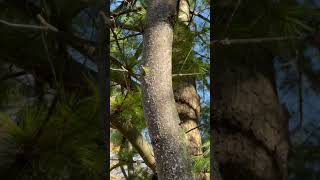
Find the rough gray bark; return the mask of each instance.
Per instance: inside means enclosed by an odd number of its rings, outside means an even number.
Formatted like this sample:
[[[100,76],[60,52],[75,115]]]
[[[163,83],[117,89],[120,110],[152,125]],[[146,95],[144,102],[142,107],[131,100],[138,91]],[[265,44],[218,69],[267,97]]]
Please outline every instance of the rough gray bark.
[[[158,178],[161,180],[169,180],[173,179],[186,180],[192,179],[191,162],[186,147],[185,135],[179,125],[179,119],[175,104],[172,83],[172,53],[173,31],[173,25],[178,5],[178,0],[149,0],[144,35],[143,33],[144,42],[143,53],[144,67],[147,71],[142,80],[143,104],[144,111],[155,155]]]
[[[224,53],[221,49],[216,50],[217,60],[214,65],[214,71],[213,92],[214,96],[213,107],[213,128],[214,146],[217,159],[219,163],[221,172],[224,180],[283,180],[287,179],[288,132],[287,118],[282,110],[282,106],[279,104],[274,82],[273,71],[272,57],[265,54],[265,50],[257,52],[257,47],[253,46],[247,47],[247,51],[256,52],[251,54],[249,59],[244,51],[236,60],[230,55],[234,54],[233,50],[240,52],[241,48],[239,45],[238,48],[231,48],[224,47]]]

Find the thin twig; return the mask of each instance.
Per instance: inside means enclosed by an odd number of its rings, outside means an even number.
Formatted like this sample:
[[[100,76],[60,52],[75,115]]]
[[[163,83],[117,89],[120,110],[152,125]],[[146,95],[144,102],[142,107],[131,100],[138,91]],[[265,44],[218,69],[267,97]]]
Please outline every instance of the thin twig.
[[[140,33],[135,33],[137,34],[133,34],[120,38],[119,38],[116,40],[112,40],[109,42],[114,42],[118,40],[119,42],[119,40],[123,40],[133,37],[138,36],[143,34]]]
[[[34,30],[47,31],[49,30],[54,32],[58,32],[59,30],[55,27],[47,22],[39,13],[37,16],[37,17],[40,22],[41,22],[42,26],[36,25],[26,24],[22,24],[12,23],[5,20],[0,19],[0,23],[1,23],[8,26],[18,28]]]
[[[45,31],[49,29],[47,26],[29,25],[31,24],[21,24],[13,23],[0,19],[0,23],[1,23],[8,26],[12,27],[25,29],[38,30],[45,30]]]
[[[59,88],[59,85],[56,73],[55,67],[50,56],[50,54],[49,50],[45,37],[44,32],[41,32],[41,37],[45,52],[46,56],[47,56],[47,60],[50,66],[51,71],[53,76],[56,87],[57,88]]]
[[[190,11],[191,17],[190,18],[187,26],[189,27],[190,26],[194,16],[193,12],[195,12],[197,5],[197,1],[194,2],[194,7],[192,11]],[[189,7],[190,9],[190,5],[189,3]]]
[[[94,60],[94,54],[96,47],[95,43],[91,41],[85,40],[77,37],[72,34],[69,34],[60,30],[47,22],[41,15],[37,15],[37,19],[38,18],[42,25],[38,26],[36,25],[22,24],[18,24],[12,23],[2,20],[0,20],[0,25],[1,23],[10,27],[17,28],[26,29],[44,32],[46,31],[54,33],[61,39],[65,41],[71,45],[72,47],[91,59],[92,60]]]
[[[40,14],[37,14],[37,17],[40,22],[50,30],[56,32],[60,31],[55,27],[47,22]]]
[[[238,44],[261,43],[266,42],[280,41],[295,40],[301,40],[305,39],[305,36],[297,36],[299,37],[293,36],[286,36],[282,37],[276,37],[260,38],[256,38],[238,39],[230,39],[226,38],[222,40],[215,40],[211,42],[213,43],[225,45]]]
[[[108,27],[115,28],[123,28],[129,30],[138,32],[142,32],[142,27],[136,26],[132,26],[124,23],[116,22],[115,21],[114,17],[110,17],[109,19],[105,13],[101,11],[101,12],[98,13],[102,16],[104,22]]]
[[[129,71],[122,66],[122,68],[121,69],[117,68],[111,68],[110,66],[110,70],[123,72],[127,72]]]
[[[207,22],[210,23],[210,20],[199,13],[194,11],[190,11],[191,14],[195,16],[197,16]]]
[[[174,74],[171,76],[175,77],[188,76],[192,76],[201,75],[205,73],[186,73],[182,74],[180,73],[178,74]]]
[[[297,51],[296,54],[296,64],[298,72],[298,91],[298,105],[299,117],[299,121],[298,125],[289,133],[292,135],[296,133],[300,130],[302,129],[303,125],[304,118],[303,115],[303,89],[302,72],[302,63],[300,58],[302,58],[299,51]]]
[[[177,74],[172,74],[172,77],[176,77],[187,76],[191,76],[202,75],[205,73],[181,73]],[[126,69],[122,66],[121,70],[120,68],[111,68],[110,66],[110,70],[115,71],[130,73],[129,70]]]
[[[120,161],[120,162],[111,167],[109,171],[111,172],[113,170],[119,167],[127,164],[126,162]]]
[[[223,38],[224,36],[227,32],[232,21],[235,14],[239,7],[241,3],[241,0],[238,0],[238,1],[231,15],[228,20],[228,24],[227,22],[225,29],[223,33],[223,35],[224,33]]]
[[[186,134],[194,130],[199,128],[205,124],[201,124],[185,132]]]
[[[122,159],[112,158],[109,160],[114,161],[120,161],[130,163],[144,163],[144,161],[142,160],[134,160]]]
[[[123,0],[119,6],[115,8],[114,12],[118,12],[126,8],[128,4],[129,4],[131,0]]]
[[[195,51],[195,54],[200,56],[201,57],[206,59],[210,59],[210,57],[208,57],[199,53]]]
[[[299,112],[300,120],[299,127],[301,128],[303,125],[304,118],[303,115],[303,84],[302,77],[303,79],[302,74],[302,60],[300,58],[304,57],[303,56],[299,54],[298,55],[297,60],[298,70],[299,76],[298,74],[299,81],[298,79],[299,83],[298,85],[299,97],[299,110],[300,114]],[[296,52],[299,53],[301,52]]]
[[[190,54],[193,48],[194,47],[191,47],[182,65],[179,71],[179,74],[181,72]]]

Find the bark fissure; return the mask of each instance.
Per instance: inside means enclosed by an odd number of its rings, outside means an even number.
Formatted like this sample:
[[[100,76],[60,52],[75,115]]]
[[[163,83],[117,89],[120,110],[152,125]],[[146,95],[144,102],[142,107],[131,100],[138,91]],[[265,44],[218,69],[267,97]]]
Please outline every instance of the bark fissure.
[[[186,100],[182,99],[176,99],[176,103],[179,105],[183,105],[192,110],[193,114],[192,112],[193,116],[192,114],[191,116],[190,113],[187,114],[189,114],[187,117],[191,119],[193,119],[197,121],[200,115],[199,108],[200,110],[200,106],[196,107],[196,108],[190,103]]]

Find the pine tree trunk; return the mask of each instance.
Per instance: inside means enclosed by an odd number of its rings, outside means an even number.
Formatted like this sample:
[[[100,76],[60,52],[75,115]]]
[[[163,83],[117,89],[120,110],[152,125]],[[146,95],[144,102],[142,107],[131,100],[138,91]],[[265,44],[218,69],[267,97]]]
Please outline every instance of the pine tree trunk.
[[[198,128],[199,124],[200,106],[200,99],[197,93],[196,88],[196,79],[191,76],[186,76],[174,79],[174,93],[176,104],[177,110],[181,121],[180,124],[183,129],[186,133],[188,142],[188,148],[190,155],[198,155],[202,153],[202,146],[200,132]],[[188,51],[193,45],[193,36],[187,26],[189,24],[191,16],[190,12],[190,8],[188,0],[179,0],[179,4],[178,21],[183,24],[176,25],[185,28],[176,29],[174,36],[174,47],[176,51],[173,58],[173,73],[177,74],[181,73],[181,67],[187,69],[194,64],[185,63],[186,57],[190,55]],[[181,44],[185,44],[182,47]]]
[[[186,180],[192,179],[191,166],[191,162],[187,151],[186,144],[185,135],[179,125],[179,117],[175,105],[172,83],[172,53],[173,31],[173,26],[176,10],[178,4],[178,0],[149,0],[144,35],[143,33],[144,42],[143,55],[145,75],[142,80],[142,88],[143,96],[142,101],[146,120],[154,151],[156,162],[157,173],[160,180],[169,180],[173,179]]]
[[[195,79],[191,77],[185,78],[179,78],[179,79],[174,87],[174,93],[176,105],[180,120],[180,124],[187,137],[187,146],[190,156],[198,156],[202,155],[202,144],[200,132],[199,127],[200,105],[200,98],[198,95],[196,90]],[[196,180],[206,180],[210,178],[204,173],[200,173],[198,174],[194,174]]]
[[[198,127],[199,126],[200,106],[200,99],[197,93],[195,85],[195,80],[192,78],[186,78],[180,81],[174,89],[174,93],[176,104],[177,110],[181,121],[180,124],[187,136],[188,144],[188,149],[190,154],[196,156],[202,154],[201,146],[202,146],[201,140],[200,131]]]
[[[223,178],[225,180],[287,180],[288,131],[287,119],[282,110],[282,106],[279,104],[274,82],[273,71],[272,57],[268,57],[252,58],[253,57],[260,57],[253,54],[250,57],[244,56],[236,58],[232,57],[221,58],[228,53],[232,55],[231,48],[225,48],[226,52],[221,57],[219,49],[216,52],[216,60],[214,64],[213,95],[213,145]],[[253,47],[247,47],[252,49]]]

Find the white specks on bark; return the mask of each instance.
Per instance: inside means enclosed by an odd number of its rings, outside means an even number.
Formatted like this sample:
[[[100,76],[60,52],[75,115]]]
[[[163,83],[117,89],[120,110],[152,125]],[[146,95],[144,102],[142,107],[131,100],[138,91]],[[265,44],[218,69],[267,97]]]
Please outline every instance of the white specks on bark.
[[[181,132],[182,130],[179,125],[179,119],[175,104],[172,85],[172,53],[173,29],[168,18],[175,15],[178,1],[176,0],[149,0],[146,21],[146,27],[143,35],[144,39],[143,55],[144,65],[150,70],[143,78],[142,82],[143,100],[143,107],[154,151],[157,164],[157,172],[160,180],[170,180],[172,179],[187,180],[193,179],[191,169],[191,162],[186,152],[185,154],[186,149],[183,137],[181,137]]]

